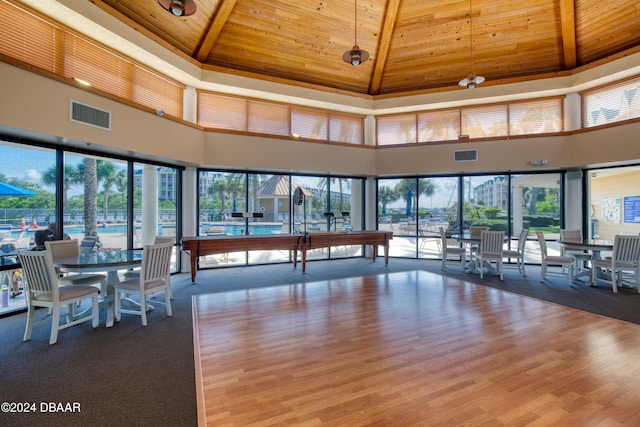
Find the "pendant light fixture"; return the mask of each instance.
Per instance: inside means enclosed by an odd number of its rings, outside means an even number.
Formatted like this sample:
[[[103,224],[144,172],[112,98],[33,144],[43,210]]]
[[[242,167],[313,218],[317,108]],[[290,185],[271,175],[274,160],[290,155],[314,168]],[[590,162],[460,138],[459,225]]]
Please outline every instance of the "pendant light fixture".
[[[354,17],[355,24],[354,27],[354,38],[355,42],[353,48],[343,54],[342,58],[345,62],[349,63],[354,66],[357,66],[369,59],[369,52],[360,49],[357,43],[357,0],[355,0]]]
[[[470,70],[466,77],[459,82],[459,85],[468,89],[472,89],[486,80],[481,76],[477,76],[473,71],[473,46],[472,23],[472,0],[469,0],[469,35],[470,57]]]
[[[193,15],[196,11],[197,8],[194,0],[158,0],[158,4],[164,9],[173,15],[178,17],[187,16]]]

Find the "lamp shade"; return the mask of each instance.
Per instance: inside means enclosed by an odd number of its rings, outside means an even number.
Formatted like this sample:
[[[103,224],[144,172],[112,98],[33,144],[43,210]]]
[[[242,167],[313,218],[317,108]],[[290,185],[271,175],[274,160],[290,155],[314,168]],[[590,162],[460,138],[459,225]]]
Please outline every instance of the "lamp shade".
[[[344,53],[342,57],[344,61],[352,65],[357,66],[369,59],[369,53],[364,50],[360,50],[359,45],[354,45],[352,49]]]
[[[197,11],[197,7],[194,0],[158,0],[158,4],[164,9],[175,16],[188,16],[192,15]]]

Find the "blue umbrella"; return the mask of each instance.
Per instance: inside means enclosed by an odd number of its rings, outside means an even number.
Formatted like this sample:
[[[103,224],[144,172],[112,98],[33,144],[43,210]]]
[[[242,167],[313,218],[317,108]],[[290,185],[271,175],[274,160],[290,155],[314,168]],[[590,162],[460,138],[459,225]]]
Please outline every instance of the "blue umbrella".
[[[32,191],[19,187],[9,184],[0,181],[0,196],[29,196],[37,194]]]
[[[409,189],[407,195],[407,199],[406,204],[407,208],[406,211],[405,216],[410,217],[412,214],[412,191],[413,190]]]

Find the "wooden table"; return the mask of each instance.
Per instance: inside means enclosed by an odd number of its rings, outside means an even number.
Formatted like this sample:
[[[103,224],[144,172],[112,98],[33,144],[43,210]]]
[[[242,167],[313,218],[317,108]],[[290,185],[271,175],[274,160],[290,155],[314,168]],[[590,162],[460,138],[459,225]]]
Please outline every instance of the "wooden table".
[[[182,249],[190,253],[191,275],[193,283],[195,281],[198,257],[214,254],[238,251],[263,250],[289,250],[294,251],[294,269],[297,265],[297,251],[300,250],[302,254],[302,271],[306,272],[306,254],[308,250],[325,247],[347,245],[383,245],[385,249],[385,264],[388,264],[389,241],[392,239],[393,231],[366,231],[336,232],[298,234],[246,235],[220,236],[207,236],[183,237],[181,241]],[[374,249],[373,254],[374,261],[376,256]]]
[[[366,230],[362,231],[336,232],[309,233],[303,241],[300,249],[302,253],[302,271],[305,272],[306,264],[306,254],[308,250],[333,246],[352,245],[369,245],[373,246],[372,255],[372,259],[376,260],[376,246],[380,245],[384,246],[385,260],[385,265],[388,264],[389,242],[393,237],[393,231],[371,230]]]
[[[290,250],[294,251],[294,268],[297,264],[297,251],[304,236],[301,234],[271,234],[267,235],[235,235],[183,237],[181,240],[182,250],[189,252],[190,256],[191,272],[192,283],[194,282],[196,274],[198,257],[215,254],[239,251],[262,250]]]

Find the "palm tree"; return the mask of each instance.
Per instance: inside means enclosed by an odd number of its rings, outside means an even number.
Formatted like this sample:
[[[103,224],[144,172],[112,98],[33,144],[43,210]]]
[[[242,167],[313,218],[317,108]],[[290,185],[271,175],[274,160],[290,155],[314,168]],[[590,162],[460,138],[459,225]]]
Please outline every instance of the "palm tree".
[[[84,181],[84,204],[85,236],[92,236],[97,235],[97,190],[98,186],[97,173],[97,163],[96,159],[86,157],[82,166]]]
[[[80,169],[70,165],[65,165],[64,170],[63,191],[62,195],[63,199],[63,207],[65,212],[68,211],[68,191],[72,185],[80,183],[83,181],[82,171]],[[43,172],[41,180],[46,185],[55,186],[57,181],[57,168],[53,165],[52,167]]]
[[[389,187],[384,186],[379,188],[378,193],[378,200],[382,205],[382,209],[381,214],[386,216],[386,206],[391,203],[397,200],[402,196],[395,191],[395,190]]]

